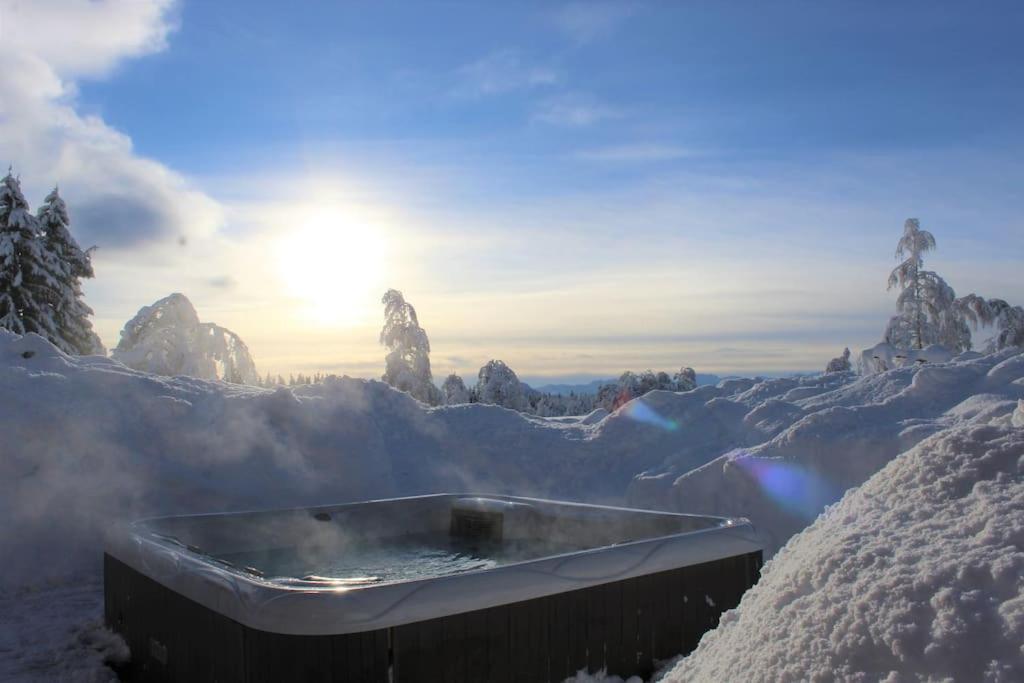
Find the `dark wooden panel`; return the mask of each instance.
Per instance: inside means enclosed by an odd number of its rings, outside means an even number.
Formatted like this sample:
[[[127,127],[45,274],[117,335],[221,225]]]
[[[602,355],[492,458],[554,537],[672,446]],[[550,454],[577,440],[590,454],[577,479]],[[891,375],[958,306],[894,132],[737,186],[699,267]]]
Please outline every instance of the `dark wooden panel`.
[[[698,577],[692,566],[678,570],[678,582],[680,587],[682,603],[683,645],[682,654],[688,654],[695,648],[702,634],[700,621],[702,613],[700,605],[701,587],[697,585]]]
[[[245,658],[247,673],[246,680],[250,683],[260,683],[269,682],[268,668],[263,658],[270,655],[266,648],[266,644],[262,642],[263,631],[246,631],[244,638]]]
[[[510,637],[510,608],[506,605],[485,610],[487,627],[487,678],[483,679],[497,683],[508,683],[512,681],[510,655],[511,642]]]
[[[669,572],[666,572],[670,593],[669,611],[670,615],[669,625],[671,638],[673,643],[673,655],[686,652],[686,645],[692,625],[686,623],[687,604],[686,600],[684,570],[680,569]]]
[[[480,610],[466,614],[466,641],[463,647],[463,655],[466,661],[465,674],[465,680],[472,682],[488,680],[488,649],[489,641],[487,632],[488,624],[488,610]]]
[[[391,629],[379,629],[372,632],[373,644],[373,663],[371,680],[383,682],[389,680],[389,668],[391,664],[390,648],[391,646],[390,641]]]
[[[569,623],[569,613],[571,601],[569,595],[565,593],[560,593],[552,596],[546,600],[547,604],[548,658],[548,669],[547,680],[559,683],[570,676],[571,672],[568,665],[569,659],[570,635],[568,627]]]
[[[465,614],[457,614],[442,619],[442,629],[441,666],[437,671],[443,675],[443,681],[454,683],[465,683],[467,679],[465,669],[466,657],[463,650],[467,640],[466,623],[467,618]]]
[[[722,612],[735,608],[739,603],[746,585],[746,556],[740,557],[726,558],[723,575],[724,581],[719,592],[720,601],[719,606]]]
[[[639,647],[639,633],[637,584],[639,579],[633,578],[618,582],[621,588],[621,618],[619,652],[619,662],[616,666],[617,670],[628,676],[637,670],[637,662]]]
[[[532,640],[530,632],[530,602],[522,602],[509,605],[509,655],[513,681],[522,681],[535,680],[530,677],[531,671],[531,650]]]
[[[437,677],[438,668],[441,664],[439,651],[442,643],[442,637],[440,619],[416,623],[419,642],[418,662],[420,668],[408,670],[412,677],[405,677],[403,681],[427,681]]]
[[[596,673],[605,667],[606,624],[604,590],[603,586],[597,586],[592,588],[584,589],[584,598],[587,602],[587,647],[588,653],[587,668],[589,672]]]
[[[412,673],[420,667],[419,657],[417,625],[409,624],[395,627],[391,629],[391,640],[394,677],[396,681],[408,681],[413,680]]]
[[[622,602],[621,598],[623,582],[615,582],[603,585],[605,606],[605,662],[606,668],[610,674],[620,675],[624,673],[623,665],[622,638]]]
[[[588,626],[588,610],[589,602],[587,597],[588,593],[584,590],[578,590],[565,594],[569,610],[568,632],[569,636],[569,656],[568,667],[571,675],[588,668],[587,648],[588,640],[587,630]]]
[[[645,584],[650,596],[652,608],[651,618],[652,624],[652,655],[655,660],[665,659],[673,655],[678,649],[673,643],[671,623],[669,623],[671,594],[668,571],[645,577]]]
[[[657,583],[653,576],[644,576],[635,579],[636,608],[637,612],[636,625],[636,671],[644,678],[648,678],[654,669],[654,606],[657,600],[655,590]]]
[[[603,669],[621,676],[650,675],[654,662],[692,649],[706,630],[716,624],[722,611],[736,606],[745,590],[759,577],[761,553],[751,554],[492,608],[364,633],[328,636],[297,636],[254,631],[168,589],[112,558],[104,557],[104,613],[108,624],[127,639],[133,660],[119,671],[127,681],[360,681],[404,683],[419,681],[560,681],[583,668],[593,672]]]
[[[548,671],[549,650],[550,640],[548,630],[546,602],[550,598],[544,598],[527,601],[529,630],[530,654],[527,658],[530,664],[528,669],[530,678],[526,680],[540,681],[547,681]]]

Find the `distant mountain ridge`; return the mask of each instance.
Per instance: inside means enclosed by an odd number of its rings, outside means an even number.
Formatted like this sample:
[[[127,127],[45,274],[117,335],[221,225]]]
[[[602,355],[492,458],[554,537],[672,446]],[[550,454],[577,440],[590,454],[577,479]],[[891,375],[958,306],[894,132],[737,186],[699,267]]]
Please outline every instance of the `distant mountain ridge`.
[[[578,395],[595,395],[598,389],[603,385],[618,382],[617,378],[591,380],[587,383],[579,384],[548,384],[537,386],[529,385],[535,390],[543,393],[567,395],[571,393]],[[698,386],[718,384],[724,378],[714,374],[697,373],[696,377]]]

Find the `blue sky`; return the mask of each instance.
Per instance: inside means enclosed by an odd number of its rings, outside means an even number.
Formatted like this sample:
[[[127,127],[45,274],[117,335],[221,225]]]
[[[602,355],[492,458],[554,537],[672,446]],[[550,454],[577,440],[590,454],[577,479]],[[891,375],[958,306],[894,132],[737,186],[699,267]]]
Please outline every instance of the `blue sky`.
[[[87,288],[108,345],[132,311],[171,290],[186,291],[203,316],[237,329],[253,348],[259,365],[274,371],[322,369],[368,375],[378,373],[376,287],[397,286],[416,304],[434,345],[436,371],[471,373],[490,357],[501,357],[525,376],[578,377],[689,364],[704,372],[779,372],[817,368],[843,349],[877,342],[894,302],[884,282],[904,218],[917,215],[936,234],[940,249],[929,262],[959,290],[1024,301],[1018,270],[1024,250],[1021,194],[1024,98],[1024,7],[1017,3],[692,2],[662,3],[211,2],[154,0],[162,39],[149,38],[96,74],[57,74],[76,88],[68,99],[76,115],[130,138],[130,154],[166,168],[191,195],[174,205],[175,219],[149,219],[165,209],[123,199],[117,221],[87,202],[80,228],[85,240],[100,244],[99,277]],[[314,243],[338,221],[350,223],[326,264],[369,286],[341,316],[288,316],[281,310],[302,307],[303,288],[339,285],[269,264],[280,257],[282,241]],[[192,201],[202,206],[202,220],[189,221]],[[126,286],[144,272],[145,286]]]
[[[985,3],[982,9],[957,3],[584,3],[559,7],[553,3],[309,2],[297,7],[275,2],[187,2],[177,11],[179,26],[167,51],[123,66],[113,79],[82,84],[82,105],[131,135],[138,150],[191,174],[216,173],[242,165],[286,162],[324,142],[354,146],[367,153],[384,147],[397,157],[443,165],[463,163],[496,170],[503,177],[516,174],[508,169],[555,166],[583,187],[622,181],[624,172],[581,163],[577,156],[616,146],[645,148],[660,168],[630,169],[624,179],[671,169],[778,159],[812,163],[837,152],[884,153],[961,145],[1019,145],[1022,108],[1020,32],[1024,10],[1018,3]],[[520,177],[524,187],[543,185]]]

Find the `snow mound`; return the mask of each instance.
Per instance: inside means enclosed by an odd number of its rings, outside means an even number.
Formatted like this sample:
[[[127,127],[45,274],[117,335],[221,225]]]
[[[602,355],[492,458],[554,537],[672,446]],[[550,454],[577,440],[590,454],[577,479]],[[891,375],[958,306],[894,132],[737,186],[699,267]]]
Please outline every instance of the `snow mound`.
[[[644,474],[630,488],[630,502],[636,504],[647,498],[684,512],[746,516],[754,521],[770,555],[782,547],[791,536],[806,527],[828,505],[837,501],[849,489],[861,484],[899,454],[934,434],[953,427],[984,423],[1011,415],[1024,395],[1024,355],[1018,347],[979,358],[901,368],[819,388],[823,391],[790,401],[770,397],[779,394],[788,384],[776,379],[776,391],[769,391],[769,381],[754,386],[735,398],[749,401],[756,392],[759,403],[742,418],[750,432],[735,431],[732,451],[704,462]],[[806,388],[836,374],[802,379]],[[726,426],[720,409],[717,425],[707,425],[706,431]]]
[[[859,363],[859,368],[862,373],[867,374],[887,371],[894,368],[926,363],[944,363],[953,359],[956,354],[944,347],[936,344],[930,345],[922,349],[899,349],[886,342],[882,342],[861,352]]]
[[[917,681],[1024,681],[1024,432],[1004,418],[991,424],[953,428],[927,439],[893,461],[798,535],[767,565],[759,585],[747,593],[739,607],[723,616],[719,629],[705,636],[697,650],[664,679],[674,681],[795,681],[812,680]]]

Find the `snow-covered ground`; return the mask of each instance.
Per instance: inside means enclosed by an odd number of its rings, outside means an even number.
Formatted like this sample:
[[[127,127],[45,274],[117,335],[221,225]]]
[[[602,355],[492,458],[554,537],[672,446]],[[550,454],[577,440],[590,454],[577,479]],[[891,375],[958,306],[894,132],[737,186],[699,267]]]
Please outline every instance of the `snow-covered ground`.
[[[698,650],[665,676],[668,681],[813,681],[836,680],[887,681],[1024,681],[1024,429],[1012,427],[1008,415],[983,424],[952,427],[930,437],[890,463],[797,536],[769,563],[760,583],[746,594],[739,608],[725,615],[718,629],[703,639]],[[1017,417],[1024,426],[1023,407]]]
[[[1022,533],[1024,517],[1020,452],[1024,422],[1024,356],[1017,350],[861,377],[846,373],[797,378],[728,380],[685,393],[653,392],[608,416],[543,419],[484,404],[427,408],[381,382],[349,379],[275,390],[139,373],[103,357],[67,357],[40,338],[0,334],[0,514],[6,522],[0,545],[6,568],[0,575],[0,679],[105,678],[102,658],[119,654],[99,623],[100,531],[113,520],[152,514],[303,505],[452,490],[491,491],[750,516],[773,553],[852,487],[868,481],[792,542],[771,562],[761,583],[700,650],[666,675],[683,680],[811,678],[828,670],[876,681],[896,669],[911,672],[904,680],[967,676],[982,657],[1002,658],[1007,676],[1020,675]],[[958,670],[947,653],[951,643],[983,642]]]

